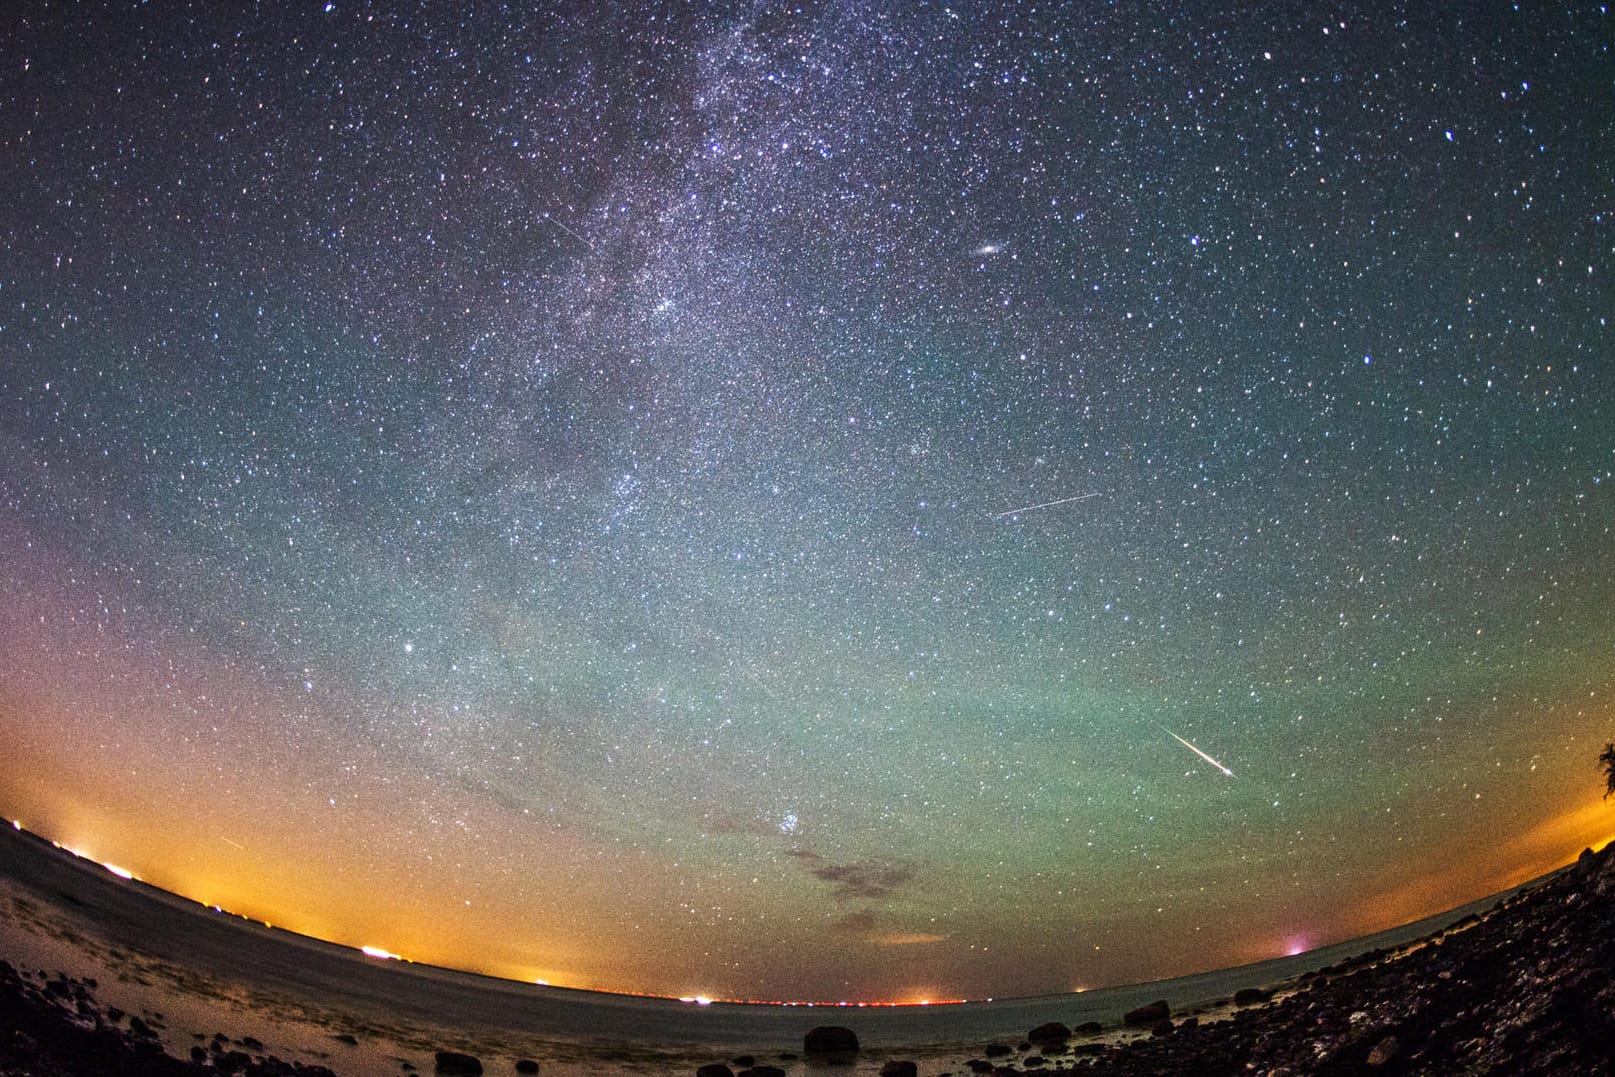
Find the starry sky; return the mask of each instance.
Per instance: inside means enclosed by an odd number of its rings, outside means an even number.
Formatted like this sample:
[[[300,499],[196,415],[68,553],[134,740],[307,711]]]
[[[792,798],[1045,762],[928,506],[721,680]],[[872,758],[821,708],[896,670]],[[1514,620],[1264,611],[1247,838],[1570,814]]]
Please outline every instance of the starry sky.
[[[1602,5],[1289,5],[745,3],[714,4],[25,3],[0,21],[0,811],[159,885],[300,931],[467,969],[583,987],[734,998],[907,1000],[1048,993],[1237,964],[1385,928],[1533,877],[1615,832],[1593,760],[1615,730],[1615,153],[1615,22]]]

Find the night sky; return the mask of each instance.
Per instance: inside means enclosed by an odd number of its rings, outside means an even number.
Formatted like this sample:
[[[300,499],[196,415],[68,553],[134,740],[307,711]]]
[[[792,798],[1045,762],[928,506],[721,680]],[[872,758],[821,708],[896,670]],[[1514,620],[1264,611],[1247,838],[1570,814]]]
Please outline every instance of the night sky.
[[[739,998],[910,1000],[1056,992],[1251,961],[1397,924],[1534,876],[1615,832],[1594,757],[1615,732],[1615,19],[1599,5],[1283,5],[1231,15],[1219,5],[629,4],[540,12],[521,4],[23,3],[0,19],[0,812],[161,886],[294,929],[427,961],[573,986]]]

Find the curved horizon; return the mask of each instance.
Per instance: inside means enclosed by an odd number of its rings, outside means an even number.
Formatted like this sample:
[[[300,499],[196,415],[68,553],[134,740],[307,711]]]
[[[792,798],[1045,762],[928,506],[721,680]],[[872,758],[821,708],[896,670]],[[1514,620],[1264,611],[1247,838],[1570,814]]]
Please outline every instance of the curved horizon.
[[[174,903],[212,913],[242,930],[266,929],[271,937],[329,947],[329,954],[350,960],[358,953],[380,968],[392,963],[481,980],[605,998],[677,1003],[696,1011],[712,1006],[782,1010],[946,1010],[962,1006],[994,1008],[994,1021],[1003,1022],[1002,1011],[1084,998],[1085,1012],[1094,1014],[1117,999],[1142,1000],[1139,990],[1175,987],[1172,996],[1180,1004],[1202,1004],[1243,987],[1270,987],[1316,969],[1325,954],[1336,960],[1358,957],[1372,949],[1394,949],[1442,931],[1558,874],[1567,864],[1511,888],[1392,928],[1286,955],[1228,967],[1199,969],[1172,977],[1037,995],[916,1001],[727,999],[625,992],[514,979],[472,969],[421,962],[372,946],[351,944],[299,933],[279,924],[259,920],[158,887],[120,865],[102,861],[11,821],[12,829],[92,870],[98,868],[141,889],[135,892],[162,905]],[[92,930],[108,932],[104,941],[149,950],[152,956],[174,960],[209,975],[229,970],[218,966],[230,944],[195,934],[193,924],[171,923],[165,932],[152,918],[152,909],[129,905],[123,894],[103,892],[119,884],[102,881],[101,888],[84,888],[82,876],[66,884],[47,867],[46,878],[39,877],[9,849],[0,860],[0,871],[53,900],[67,899],[76,915],[87,916]],[[985,1035],[998,1030],[977,1020],[973,1029]],[[659,1028],[650,1039],[660,1045],[668,1030]],[[957,1022],[948,1018],[950,1034],[962,1031]],[[56,880],[49,892],[39,889],[49,878]],[[714,1026],[702,1023],[702,1031],[710,1036]],[[285,956],[270,963],[286,968]],[[248,962],[257,969],[262,954]],[[912,1035],[914,1026],[899,1026]]]
[[[288,11],[19,10],[6,17],[0,350],[0,796],[21,821],[178,893],[322,937],[527,981],[671,996],[909,1000],[1047,994],[1241,964],[1409,922],[1537,876],[1608,836],[1594,760],[1615,725],[1615,425],[1611,330],[1607,14],[1355,10],[1320,16],[824,5],[402,10],[339,0]]]

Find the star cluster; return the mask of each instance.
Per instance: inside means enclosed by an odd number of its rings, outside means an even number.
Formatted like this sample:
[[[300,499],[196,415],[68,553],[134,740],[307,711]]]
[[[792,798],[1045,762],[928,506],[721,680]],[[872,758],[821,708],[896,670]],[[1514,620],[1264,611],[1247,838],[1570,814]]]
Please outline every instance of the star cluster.
[[[1610,16],[1593,3],[1540,12],[1340,4],[1298,17],[1076,5],[475,5],[324,3],[245,9],[175,3],[15,7],[0,30],[0,239],[0,721],[5,809],[179,891],[334,939],[467,968],[583,986],[749,998],[893,998],[1027,994],[1226,965],[1415,918],[1540,872],[1604,835],[1590,767],[1615,691],[1615,406],[1610,379],[1615,111]]]

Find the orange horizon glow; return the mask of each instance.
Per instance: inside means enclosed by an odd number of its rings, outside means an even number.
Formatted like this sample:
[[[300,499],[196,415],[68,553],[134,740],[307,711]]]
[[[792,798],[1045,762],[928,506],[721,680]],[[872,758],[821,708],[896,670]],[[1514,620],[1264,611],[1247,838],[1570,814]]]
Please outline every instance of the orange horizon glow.
[[[206,901],[148,882],[121,868],[98,860],[82,846],[69,845],[27,828],[18,820],[10,820],[13,829],[48,842],[55,848],[76,858],[94,863],[120,878],[141,882],[216,913],[359,953],[370,959],[422,965],[536,986],[637,998],[677,1001],[700,1006],[719,1004],[814,1008],[881,1008],[959,1005],[992,999],[944,998],[914,995],[898,999],[778,999],[700,994],[675,994],[589,986],[583,981],[568,981],[563,978],[537,978],[525,975],[491,972],[448,963],[415,960],[385,948],[369,944],[357,945],[300,931],[287,925],[296,921],[294,914],[283,917],[279,925],[262,917],[241,912],[215,902]]]
[[[782,999],[724,995],[720,993],[672,993],[594,986],[585,980],[560,974],[538,977],[520,971],[493,971],[444,961],[416,960],[373,944],[355,944],[286,926],[297,921],[294,915],[282,916],[280,926],[268,918],[247,914],[145,881],[126,869],[99,860],[80,845],[69,845],[28,829],[15,818],[11,822],[13,829],[48,841],[56,849],[97,865],[122,879],[141,882],[218,913],[352,951],[371,959],[428,966],[529,985],[628,997],[676,1001],[699,1006],[719,1004],[814,1008],[890,1008],[945,1006],[994,1001],[993,997],[940,997],[939,993],[913,992],[893,999]],[[1322,940],[1291,938],[1272,951],[1250,960],[1259,961],[1277,956],[1296,955],[1387,930],[1453,909],[1562,869],[1576,860],[1580,854],[1562,856],[1546,869],[1470,899],[1423,911],[1404,920],[1380,924],[1336,939]],[[1509,845],[1541,853],[1542,843],[1550,837],[1584,833],[1602,812],[1602,801],[1580,805],[1541,823]],[[1606,832],[1581,848],[1603,849],[1615,836],[1615,832]],[[1421,894],[1428,891],[1432,875],[1412,882],[1407,892]],[[1132,986],[1152,980],[1105,983],[1099,988]],[[1071,994],[1082,994],[1095,989],[1090,984],[1069,988]],[[1500,875],[1514,880],[1524,868]],[[1197,969],[1190,973],[1174,973],[1165,980],[1210,969]],[[1242,960],[1226,967],[1250,963]]]

